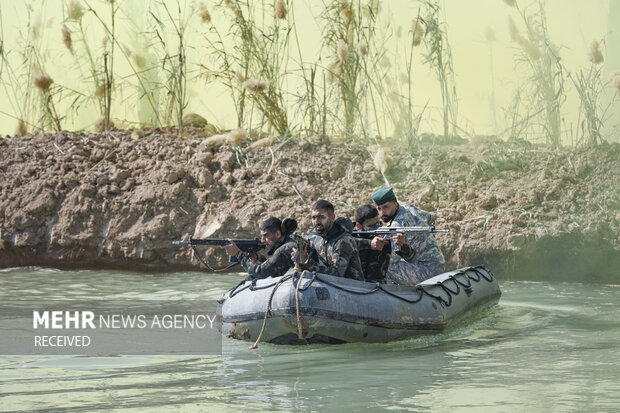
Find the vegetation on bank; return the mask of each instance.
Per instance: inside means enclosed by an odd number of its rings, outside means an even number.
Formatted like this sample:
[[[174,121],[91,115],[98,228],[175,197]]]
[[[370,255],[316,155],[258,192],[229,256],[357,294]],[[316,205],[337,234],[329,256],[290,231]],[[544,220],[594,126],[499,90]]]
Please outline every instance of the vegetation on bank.
[[[16,44],[1,43],[0,85],[13,110],[7,115],[16,119],[16,135],[46,131],[59,131],[89,108],[96,107],[99,118],[94,124],[96,130],[109,130],[112,126],[135,128],[175,126],[180,136],[187,125],[204,127],[211,135],[230,128],[244,130],[247,137],[277,137],[284,141],[296,136],[326,135],[363,138],[366,144],[384,145],[380,139],[393,136],[407,143],[410,151],[418,153],[424,145],[420,125],[435,123],[429,107],[438,106],[442,130],[435,135],[472,137],[459,122],[456,74],[442,1],[420,0],[418,13],[406,30],[376,24],[383,10],[378,0],[325,1],[316,19],[322,29],[320,54],[311,60],[302,53],[292,0],[223,0],[217,3],[160,0],[148,3],[147,31],[135,26],[132,39],[120,34],[119,24],[132,24],[126,4],[116,0],[69,0],[62,3],[64,21],[48,26],[36,19],[31,5]],[[602,90],[612,87],[620,91],[620,69],[608,75],[600,69],[605,57],[605,39],[593,41],[588,52],[589,64],[576,69],[567,67],[561,58],[562,46],[551,38],[547,25],[544,0],[505,0],[516,63],[529,74],[530,81],[518,89],[508,113],[509,127],[498,135],[505,140],[526,140],[558,146],[562,144],[597,144],[608,138],[600,132],[612,103],[602,104]],[[237,116],[236,125],[213,125],[187,111],[189,102],[188,81],[202,78],[207,86],[224,85],[232,98]],[[442,102],[428,102],[422,107],[412,105],[416,96],[412,61],[423,61],[435,74]],[[47,69],[56,58],[71,62],[80,74],[74,83],[64,85],[54,80]],[[570,88],[579,95],[580,115],[575,129],[564,123],[561,115]],[[399,42],[403,61],[391,62],[385,48],[388,42]],[[384,173],[389,160],[384,147],[376,151],[378,168]],[[51,49],[43,39],[53,35],[62,40],[63,49]],[[126,118],[129,108],[135,107],[140,122],[129,122]],[[100,30],[105,34],[103,40],[94,39],[91,32]],[[494,34],[488,33],[487,40],[492,42]]]

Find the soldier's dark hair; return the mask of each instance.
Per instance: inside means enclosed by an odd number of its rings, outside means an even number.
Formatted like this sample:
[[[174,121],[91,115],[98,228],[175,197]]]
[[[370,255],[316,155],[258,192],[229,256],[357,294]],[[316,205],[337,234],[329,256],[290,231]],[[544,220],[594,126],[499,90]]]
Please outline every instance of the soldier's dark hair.
[[[312,207],[313,210],[317,210],[321,209],[329,211],[333,213],[334,213],[334,208],[333,204],[328,201],[324,200],[320,200],[316,202],[315,202],[313,206]]]
[[[275,217],[270,217],[261,223],[259,228],[263,231],[267,231],[271,233],[275,233],[277,231],[281,231],[281,228],[282,224],[281,220]]]
[[[355,221],[360,224],[363,224],[366,220],[374,218],[379,215],[377,208],[373,205],[369,204],[365,204],[356,209],[355,216]]]
[[[298,226],[298,224],[296,220],[292,218],[286,218],[282,221],[281,230],[283,235],[289,235],[296,231]]]

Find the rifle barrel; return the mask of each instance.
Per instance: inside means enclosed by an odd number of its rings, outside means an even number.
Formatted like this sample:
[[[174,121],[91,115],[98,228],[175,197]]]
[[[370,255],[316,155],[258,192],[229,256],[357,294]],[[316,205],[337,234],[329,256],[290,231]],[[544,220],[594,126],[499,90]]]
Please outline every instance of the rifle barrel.
[[[231,244],[227,239],[207,238],[203,239],[190,237],[190,239],[186,241],[173,241],[173,245],[194,245],[217,246],[223,246]],[[264,247],[260,240],[256,238],[257,239],[231,239],[236,245],[242,249],[251,249],[258,250]]]
[[[449,233],[450,229],[436,229],[433,227],[385,227],[374,230],[368,231],[353,231],[351,235],[385,235],[401,233]]]

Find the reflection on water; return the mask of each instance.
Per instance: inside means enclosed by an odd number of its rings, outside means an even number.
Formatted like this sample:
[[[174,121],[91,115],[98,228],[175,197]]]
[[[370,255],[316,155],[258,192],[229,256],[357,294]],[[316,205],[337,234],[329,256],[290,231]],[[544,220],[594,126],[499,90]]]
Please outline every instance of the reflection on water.
[[[222,356],[183,357],[163,356],[78,357],[54,356],[42,357],[0,356],[0,411],[102,411],[121,408],[130,411],[162,410],[203,411],[341,411],[345,410],[476,411],[616,411],[620,398],[617,389],[620,378],[620,323],[616,320],[620,309],[620,289],[610,286],[547,282],[500,282],[503,292],[500,305],[441,334],[385,344],[310,345],[302,347],[262,344],[258,350],[248,351],[249,343],[226,339]],[[0,299],[14,298],[55,300],[106,299],[216,299],[241,278],[237,274],[215,275],[198,273],[148,274],[94,271],[65,271],[32,268],[0,271]]]

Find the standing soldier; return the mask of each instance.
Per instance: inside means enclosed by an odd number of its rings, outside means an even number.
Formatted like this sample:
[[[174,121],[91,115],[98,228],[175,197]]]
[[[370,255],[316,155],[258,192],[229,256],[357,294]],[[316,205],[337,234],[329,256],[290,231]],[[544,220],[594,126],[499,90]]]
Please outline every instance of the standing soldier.
[[[443,272],[445,261],[444,257],[432,233],[408,234],[407,241],[417,253],[415,262],[408,262],[396,253],[399,247],[392,242],[392,252],[387,277],[388,281],[398,284],[414,285]],[[431,226],[434,222],[432,215],[410,204],[400,206],[391,187],[385,187],[374,192],[371,197],[377,206],[383,222],[385,226],[395,227],[412,226]]]

